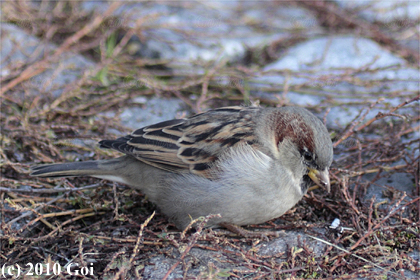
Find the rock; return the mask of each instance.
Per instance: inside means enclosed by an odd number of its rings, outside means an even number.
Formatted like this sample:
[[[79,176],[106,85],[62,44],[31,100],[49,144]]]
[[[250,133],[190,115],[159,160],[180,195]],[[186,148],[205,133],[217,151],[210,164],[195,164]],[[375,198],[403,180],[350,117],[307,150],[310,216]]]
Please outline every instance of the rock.
[[[206,3],[198,2],[179,2],[168,5],[153,2],[129,4],[123,6],[116,12],[117,16],[123,15],[129,18],[129,25],[134,26],[138,20],[142,22],[142,38],[133,39],[141,44],[136,48],[140,57],[158,58],[170,61],[169,65],[173,66],[188,65],[199,62],[208,62],[222,58],[231,61],[242,59],[245,55],[248,48],[252,47],[263,46],[279,38],[290,36],[290,32],[305,34],[319,32],[320,28],[314,16],[302,8],[288,6],[283,3],[275,2],[271,3],[266,2],[261,6],[259,2],[249,1],[214,1]],[[83,6],[86,10],[98,9],[105,11],[108,4],[87,2]]]
[[[360,38],[350,35],[346,36],[325,37],[309,40],[292,47],[278,60],[264,67],[261,77],[256,80],[257,85],[272,84],[274,88],[282,89],[286,81],[291,88],[286,95],[292,103],[309,106],[332,106],[331,110],[327,118],[327,124],[332,127],[343,127],[352,121],[362,109],[371,102],[375,102],[380,98],[384,98],[388,106],[396,106],[406,100],[413,97],[418,87],[419,69],[410,68],[403,59],[391,53],[371,40],[364,38]],[[373,108],[365,119],[373,118],[381,109]],[[415,114],[417,110],[406,110],[406,113]],[[256,92],[256,96],[263,94]],[[349,107],[350,103],[356,104]],[[395,92],[401,92],[397,96]]]
[[[8,58],[0,65],[1,71],[1,76],[6,76],[12,71],[14,67],[27,63],[40,60],[45,56],[47,56],[57,48],[54,44],[45,44],[36,37],[28,34],[14,25],[3,23],[0,28],[1,28],[2,37],[0,54],[2,58]],[[80,55],[69,52],[65,52],[58,57],[57,62],[49,64],[49,68],[41,73],[24,82],[31,90],[27,92],[34,94],[51,94],[55,97],[60,96],[63,90],[63,87],[75,81],[87,69],[93,66],[93,63]]]
[[[130,128],[134,130],[145,126],[164,121],[176,118],[177,113],[181,111],[183,102],[181,100],[173,98],[170,99],[158,98],[155,97],[148,100],[144,106],[125,108],[119,116],[123,125]]]

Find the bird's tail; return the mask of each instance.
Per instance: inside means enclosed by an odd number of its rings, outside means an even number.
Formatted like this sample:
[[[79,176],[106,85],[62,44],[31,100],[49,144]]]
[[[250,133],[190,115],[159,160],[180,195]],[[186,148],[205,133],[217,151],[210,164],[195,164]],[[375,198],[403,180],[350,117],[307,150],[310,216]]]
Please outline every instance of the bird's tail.
[[[40,165],[31,167],[31,176],[46,177],[62,177],[85,176],[96,176],[104,172],[99,167],[98,161],[86,161],[84,162],[77,162],[57,164],[52,164]]]
[[[40,177],[64,177],[87,176],[109,180],[130,185],[140,189],[142,188],[144,182],[148,180],[155,180],[153,176],[148,176],[151,174],[157,174],[156,168],[147,165],[133,157],[128,155],[117,158],[105,160],[91,161],[54,164],[40,165],[32,167],[30,175]]]
[[[109,176],[117,176],[122,175],[130,164],[130,163],[136,166],[138,166],[134,163],[139,162],[132,157],[126,156],[121,157],[112,159],[104,160],[91,161],[77,162],[57,164],[48,164],[35,166],[31,167],[31,176],[46,177],[64,177],[87,176],[95,177],[100,178],[106,178]]]

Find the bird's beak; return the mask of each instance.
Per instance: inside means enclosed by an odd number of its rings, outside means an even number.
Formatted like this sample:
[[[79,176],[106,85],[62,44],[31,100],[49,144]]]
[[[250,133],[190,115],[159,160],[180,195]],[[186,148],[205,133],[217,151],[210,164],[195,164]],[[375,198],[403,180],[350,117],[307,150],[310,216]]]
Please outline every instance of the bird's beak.
[[[326,169],[322,171],[320,171],[316,169],[309,168],[309,171],[308,176],[319,186],[323,188],[329,193],[330,191],[330,186],[329,173],[328,169]]]

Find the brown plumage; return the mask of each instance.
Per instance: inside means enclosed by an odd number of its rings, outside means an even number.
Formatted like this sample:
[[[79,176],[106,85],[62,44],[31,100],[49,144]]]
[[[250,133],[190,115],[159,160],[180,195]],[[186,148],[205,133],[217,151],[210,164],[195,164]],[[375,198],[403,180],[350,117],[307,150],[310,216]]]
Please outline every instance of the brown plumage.
[[[332,160],[332,144],[327,131],[322,122],[305,109],[296,107],[271,108],[251,107],[225,107],[216,109],[184,119],[175,119],[155,124],[139,129],[128,135],[114,140],[103,140],[99,142],[101,147],[115,149],[127,155],[116,159],[48,165],[34,167],[31,175],[43,177],[76,176],[90,176],[122,182],[141,190],[171,218],[179,228],[185,227],[191,219],[210,214],[221,214],[222,218],[212,220],[209,224],[233,224],[242,225],[263,222],[281,215],[302,198],[311,180],[329,190],[328,169]]]

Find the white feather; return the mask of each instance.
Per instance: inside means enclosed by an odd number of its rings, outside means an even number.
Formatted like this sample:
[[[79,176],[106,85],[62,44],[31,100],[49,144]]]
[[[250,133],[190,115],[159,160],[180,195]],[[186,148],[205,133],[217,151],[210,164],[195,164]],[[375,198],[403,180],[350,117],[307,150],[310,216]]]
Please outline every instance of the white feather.
[[[92,177],[96,177],[96,178],[108,180],[120,183],[127,184],[128,184],[129,186],[130,182],[128,182],[122,177],[114,175],[100,175],[96,176],[92,176]]]

